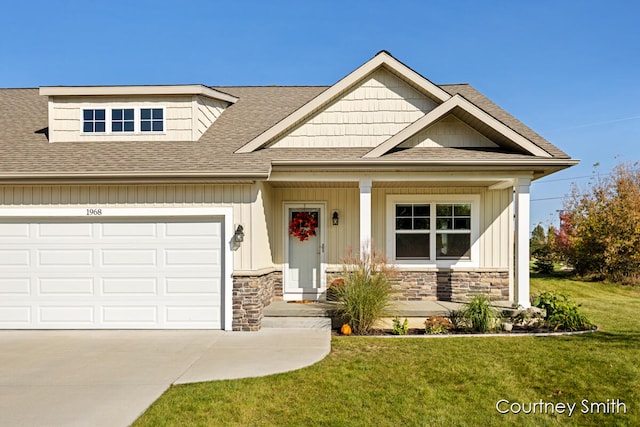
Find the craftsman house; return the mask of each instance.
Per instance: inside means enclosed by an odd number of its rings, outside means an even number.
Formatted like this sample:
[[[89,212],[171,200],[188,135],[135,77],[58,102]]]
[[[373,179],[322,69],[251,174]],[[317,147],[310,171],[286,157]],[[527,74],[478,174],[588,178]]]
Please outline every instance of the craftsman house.
[[[202,85],[55,87],[0,90],[0,305],[0,329],[191,329],[258,330],[265,307],[275,299],[324,299],[330,281],[339,275],[346,251],[376,249],[400,270],[397,298],[412,300],[464,300],[473,294],[486,293],[497,299],[529,306],[529,192],[531,181],[578,163],[466,84],[437,85],[383,51],[330,87],[211,87]]]

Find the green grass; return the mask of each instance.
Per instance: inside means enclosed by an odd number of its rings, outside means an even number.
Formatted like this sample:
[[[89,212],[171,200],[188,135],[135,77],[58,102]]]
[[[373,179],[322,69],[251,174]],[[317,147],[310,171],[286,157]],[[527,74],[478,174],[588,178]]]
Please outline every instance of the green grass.
[[[408,339],[386,339],[362,337],[334,337],[330,355],[318,364],[298,371],[262,378],[204,383],[172,387],[141,416],[133,426],[234,426],[286,425],[297,426],[451,426],[499,425],[532,426],[575,425],[586,426],[619,425],[640,426],[640,288],[626,288],[612,284],[590,283],[555,277],[537,277],[532,280],[532,293],[554,289],[564,292],[583,305],[583,309],[602,330],[596,333],[575,336],[555,337]],[[577,410],[571,418],[566,415],[500,415],[494,407],[499,398],[515,402],[577,402]],[[582,398],[593,402],[619,399],[626,404],[628,414],[579,414]]]

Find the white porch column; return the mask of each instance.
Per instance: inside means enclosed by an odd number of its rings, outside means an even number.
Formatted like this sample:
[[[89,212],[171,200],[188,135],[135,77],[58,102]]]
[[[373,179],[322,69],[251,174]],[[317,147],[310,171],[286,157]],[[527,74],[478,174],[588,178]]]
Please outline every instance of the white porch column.
[[[361,257],[364,252],[371,254],[371,227],[372,223],[371,218],[371,195],[372,179],[359,179],[360,203],[360,245]]]
[[[529,263],[530,256],[529,251],[530,204],[530,179],[517,179],[515,185],[515,240],[515,302],[525,308],[530,308],[530,286]]]

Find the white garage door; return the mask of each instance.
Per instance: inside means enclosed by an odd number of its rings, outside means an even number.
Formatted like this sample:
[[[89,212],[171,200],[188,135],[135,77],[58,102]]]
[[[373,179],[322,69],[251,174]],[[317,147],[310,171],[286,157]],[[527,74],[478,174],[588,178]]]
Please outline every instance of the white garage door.
[[[223,273],[222,220],[160,220],[156,219],[127,220],[119,219],[81,222],[57,221],[0,222],[0,328],[8,329],[221,329],[222,309],[221,277]]]

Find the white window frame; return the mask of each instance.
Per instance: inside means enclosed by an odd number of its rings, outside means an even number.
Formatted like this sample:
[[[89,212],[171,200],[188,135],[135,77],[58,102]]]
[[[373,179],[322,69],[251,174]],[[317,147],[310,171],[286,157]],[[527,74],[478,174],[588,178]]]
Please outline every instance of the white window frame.
[[[474,194],[445,195],[413,194],[411,195],[388,195],[386,202],[386,253],[388,261],[402,268],[420,267],[441,268],[480,268],[480,245],[479,241],[480,231],[480,195]],[[437,217],[436,204],[471,204],[471,231],[470,236],[471,240],[470,257],[466,259],[436,259],[436,238],[437,230],[435,226]],[[428,259],[395,259],[396,250],[395,209],[397,204],[431,204],[430,215],[430,222],[429,235],[430,255]]]
[[[80,135],[87,136],[101,136],[108,135],[112,136],[151,135],[163,135],[167,133],[166,106],[135,106],[125,105],[102,106],[98,105],[83,106],[80,110]],[[113,132],[112,128],[112,114],[113,110],[124,110],[127,109],[134,109],[134,131]],[[162,109],[163,131],[141,131],[141,109]],[[84,110],[105,110],[105,132],[84,132]]]
[[[103,135],[108,133],[109,131],[110,120],[108,116],[110,113],[109,109],[102,107],[95,107],[91,108],[81,108],[81,133],[88,135]],[[95,118],[95,112],[99,110],[104,110],[105,114],[105,132],[96,132],[95,130],[90,132],[85,132],[84,127],[85,123],[91,123],[94,125],[91,127],[95,129],[95,124],[97,120]],[[85,111],[93,111],[93,119],[89,121],[85,120],[84,115]]]
[[[118,135],[123,134],[136,134],[137,113],[136,115],[137,109],[133,107],[110,107],[109,122],[109,133]],[[134,130],[132,131],[113,131],[113,110],[122,110],[124,113],[124,110],[133,110],[134,118],[133,116]],[[124,123],[126,120],[123,119],[118,121]]]

